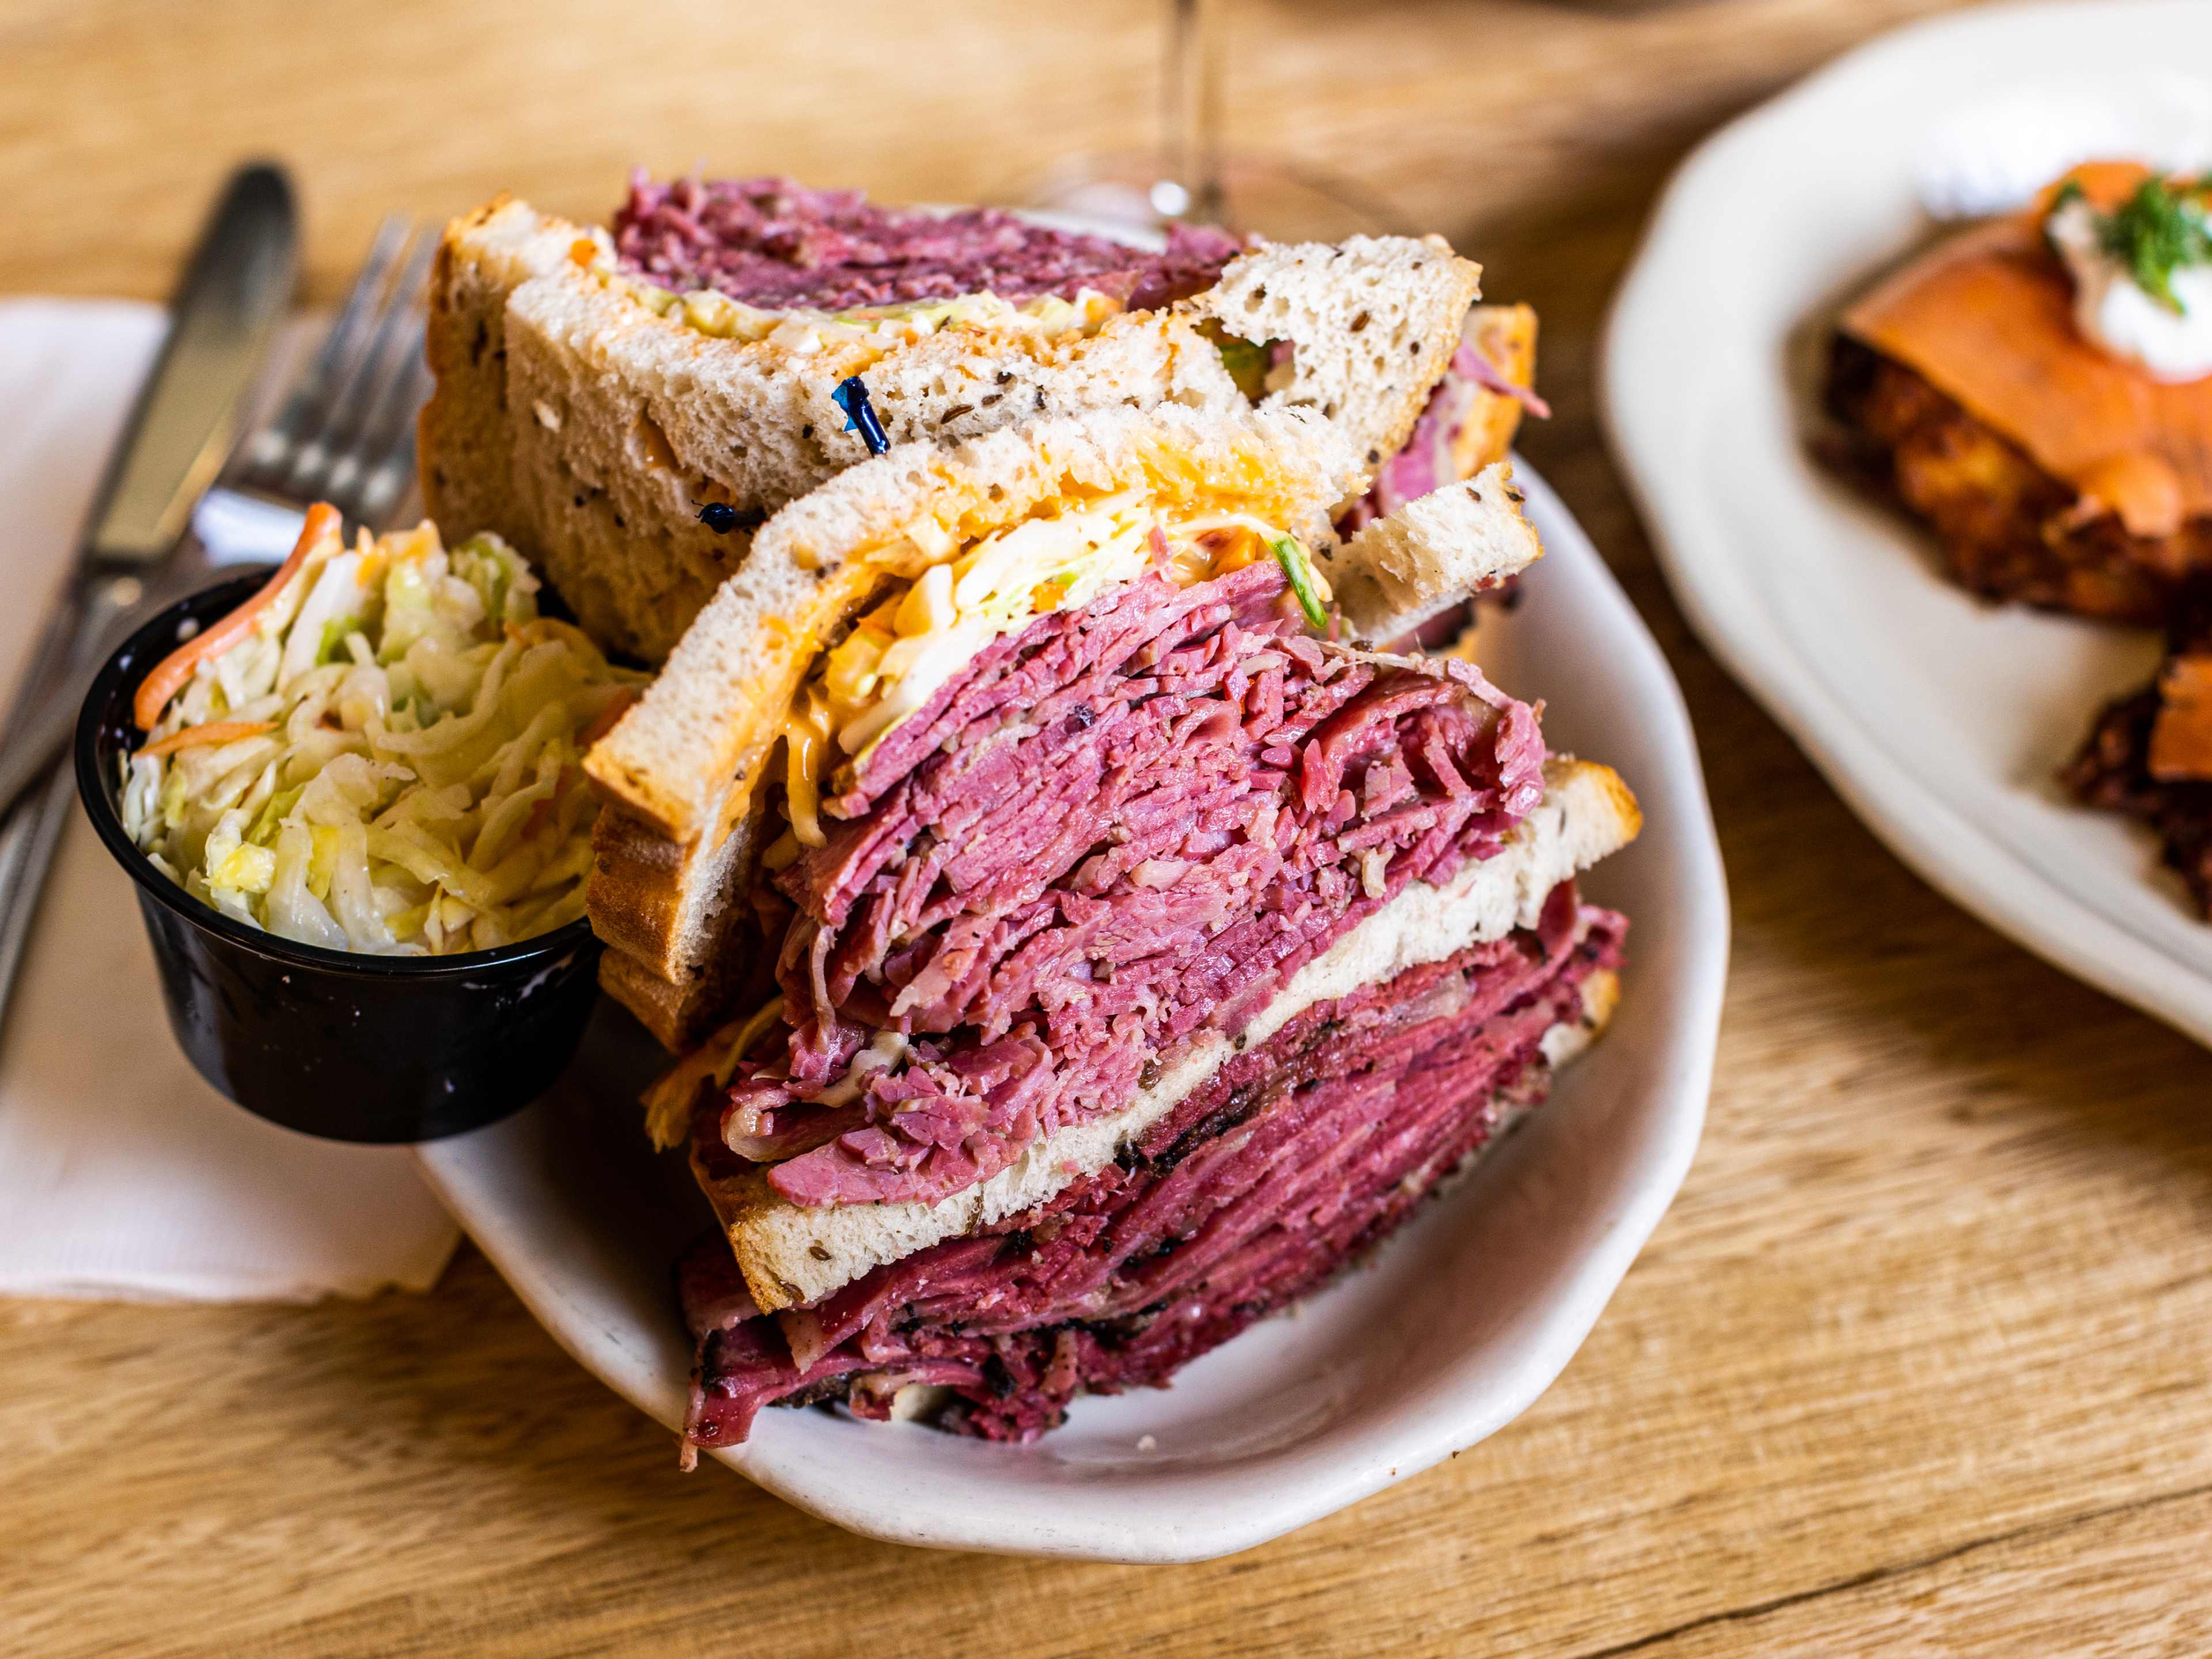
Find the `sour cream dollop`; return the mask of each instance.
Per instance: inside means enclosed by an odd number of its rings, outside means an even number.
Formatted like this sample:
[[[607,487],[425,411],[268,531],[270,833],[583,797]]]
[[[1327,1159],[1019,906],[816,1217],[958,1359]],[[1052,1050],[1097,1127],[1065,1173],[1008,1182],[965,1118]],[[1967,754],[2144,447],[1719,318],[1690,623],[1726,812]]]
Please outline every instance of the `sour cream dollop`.
[[[2052,212],[2045,223],[2049,240],[2067,265],[2075,283],[2074,320],[2083,335],[2108,354],[2138,365],[2154,379],[2166,383],[2190,382],[2212,374],[2212,264],[2184,264],[2172,270],[2169,286],[2181,309],[2177,312],[2137,283],[2126,265],[2105,249],[2099,234],[2098,216],[2088,202],[2076,198]]]

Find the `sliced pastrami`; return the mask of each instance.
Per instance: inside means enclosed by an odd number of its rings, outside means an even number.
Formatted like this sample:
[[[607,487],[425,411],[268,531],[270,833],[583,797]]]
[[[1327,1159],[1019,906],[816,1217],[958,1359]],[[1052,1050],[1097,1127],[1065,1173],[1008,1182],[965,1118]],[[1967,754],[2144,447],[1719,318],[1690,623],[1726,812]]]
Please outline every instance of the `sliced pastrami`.
[[[1616,914],[1578,904],[1571,882],[1554,890],[1540,924],[1306,1011],[1218,1072],[1114,1164],[1026,1214],[873,1271],[815,1308],[767,1317],[756,1313],[720,1238],[703,1239],[685,1259],[679,1279],[687,1319],[701,1347],[689,1442],[710,1448],[742,1442],[762,1406],[843,1396],[858,1414],[882,1416],[900,1387],[926,1382],[953,1391],[943,1425],[990,1438],[1027,1439],[1056,1425],[1074,1394],[1164,1385],[1180,1365],[1318,1285],[1407,1218],[1419,1200],[1547,1086],[1544,1034],[1582,1018],[1582,987],[1591,973],[1618,965],[1626,925]]]
[[[776,878],[796,913],[783,939],[781,1040],[744,1067],[722,1102],[720,1146],[769,1166],[769,1185],[799,1204],[939,1198],[992,1176],[1042,1134],[1121,1107],[1135,1093],[1148,1060],[1204,1026],[1233,1034],[1300,967],[1414,880],[1442,884],[1468,860],[1488,857],[1541,795],[1544,750],[1534,710],[1500,694],[1465,663],[1384,659],[1305,637],[1284,615],[1285,579],[1270,563],[1184,590],[1150,575],[1081,611],[1050,616],[997,646],[868,757],[851,789],[826,804],[830,838]]]
[[[1512,397],[1539,418],[1549,416],[1549,406],[1531,389],[1510,382],[1470,339],[1459,346],[1401,449],[1382,465],[1366,495],[1351,507],[1338,522],[1339,532],[1348,535],[1371,522],[1392,515],[1413,501],[1453,482],[1459,477],[1453,451],[1479,392]]]
[[[762,309],[843,310],[991,293],[1013,304],[1048,295],[1071,299],[1087,288],[1138,309],[1157,309],[1207,288],[1243,247],[1234,238],[1212,228],[1173,227],[1164,251],[1152,253],[1109,239],[1050,228],[997,210],[975,209],[942,214],[888,209],[869,203],[860,191],[812,191],[786,179],[651,180],[639,171],[612,225],[617,256],[623,268],[677,291],[711,289]]]

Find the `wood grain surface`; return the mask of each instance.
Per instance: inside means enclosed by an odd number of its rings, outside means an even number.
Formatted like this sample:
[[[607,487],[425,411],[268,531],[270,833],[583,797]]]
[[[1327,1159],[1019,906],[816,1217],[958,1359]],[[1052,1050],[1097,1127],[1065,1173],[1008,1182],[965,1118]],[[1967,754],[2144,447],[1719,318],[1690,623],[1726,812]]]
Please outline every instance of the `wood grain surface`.
[[[1552,420],[1524,443],[1620,572],[1679,672],[1700,733],[1735,901],[1735,964],[1706,1140],[1681,1196],[1581,1354],[1522,1420],[1450,1463],[1266,1548],[1197,1568],[1132,1569],[931,1555],[860,1541],[779,1504],[718,1468],[679,1478],[666,1436],[577,1370],[466,1248],[434,1294],[290,1310],[0,1304],[0,1651],[45,1654],[690,1654],[1770,1653],[2203,1654],[2212,1638],[2212,1055],[2030,958],[1936,896],[1883,851],[1684,629],[1596,433],[1591,369],[1604,305],[1664,172],[1704,131],[1863,36],[1929,6],[1905,0],[1715,0],[1674,5],[1228,0],[1229,118],[1236,141],[1349,174],[1488,264],[1487,292],[1540,305]],[[775,170],[935,199],[1010,196],[1057,153],[1142,143],[1154,118],[1158,7],[1136,2],[686,9],[401,0],[339,9],[258,1],[11,0],[0,9],[0,290],[158,295],[222,170],[246,152],[283,155],[305,186],[314,292],[334,293],[382,212],[451,213],[502,187],[583,216],[605,210],[629,163]]]

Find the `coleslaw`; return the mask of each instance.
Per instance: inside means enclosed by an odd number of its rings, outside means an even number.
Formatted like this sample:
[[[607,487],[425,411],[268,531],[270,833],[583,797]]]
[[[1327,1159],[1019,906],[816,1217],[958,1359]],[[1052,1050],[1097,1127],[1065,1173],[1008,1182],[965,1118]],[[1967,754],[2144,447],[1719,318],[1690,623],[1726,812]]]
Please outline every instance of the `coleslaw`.
[[[182,646],[142,684],[134,712],[149,740],[123,763],[124,828],[158,869],[223,915],[295,941],[345,951],[431,956],[495,947],[542,933],[583,915],[596,800],[580,773],[580,758],[649,677],[613,665],[579,629],[538,612],[538,580],[522,558],[495,535],[477,535],[448,551],[431,524],[347,544],[335,510],[313,507],[290,559],[252,600]]]

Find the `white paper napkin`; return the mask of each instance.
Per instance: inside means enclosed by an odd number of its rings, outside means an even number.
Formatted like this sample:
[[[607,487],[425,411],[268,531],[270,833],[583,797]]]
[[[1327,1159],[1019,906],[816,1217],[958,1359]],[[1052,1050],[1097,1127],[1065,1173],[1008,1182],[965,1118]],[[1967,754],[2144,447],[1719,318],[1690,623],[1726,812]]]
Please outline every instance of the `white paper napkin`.
[[[198,1077],[172,1041],[131,881],[114,864],[79,813],[64,836],[0,1047],[0,1294],[151,1300],[310,1300],[330,1293],[363,1296],[391,1285],[419,1291],[434,1283],[459,1236],[403,1149],[352,1147],[319,1141],[264,1122],[225,1100]],[[67,566],[94,487],[163,328],[159,308],[118,301],[0,301],[0,687],[13,687]]]

